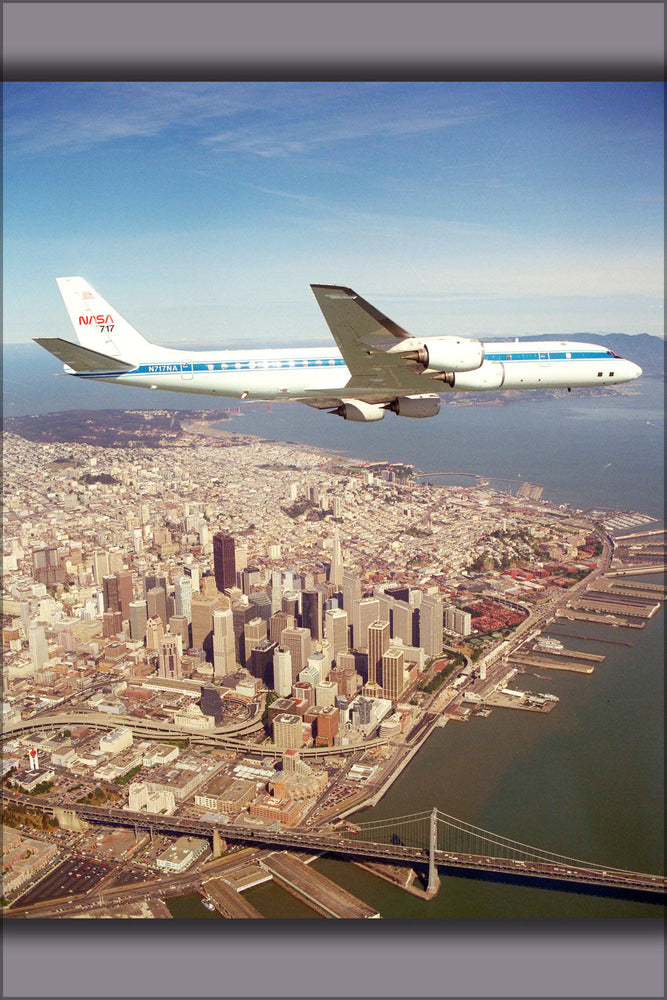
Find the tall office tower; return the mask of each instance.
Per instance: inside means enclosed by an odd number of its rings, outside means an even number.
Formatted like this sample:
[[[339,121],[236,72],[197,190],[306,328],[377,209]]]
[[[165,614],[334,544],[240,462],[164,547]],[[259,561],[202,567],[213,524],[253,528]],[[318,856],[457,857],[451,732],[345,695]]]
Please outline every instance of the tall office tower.
[[[200,591],[200,570],[199,566],[192,564],[183,564],[183,574],[190,577],[192,584],[192,592],[195,593]]]
[[[303,728],[302,719],[297,715],[284,714],[276,716],[273,722],[273,734],[274,742],[277,747],[288,749],[290,748],[299,749],[303,743]]]
[[[299,672],[298,679],[299,682],[306,682],[312,685],[313,689],[317,686],[323,678],[322,677],[319,664],[311,662],[311,658],[309,658],[307,665]]]
[[[261,576],[259,568],[255,566],[250,567],[245,567],[241,572],[242,586],[242,590],[245,595],[249,596],[254,588],[259,584],[260,576]]]
[[[334,535],[329,577],[330,582],[335,585],[338,590],[343,585],[343,556],[338,528],[335,528]]]
[[[271,617],[269,621],[269,636],[272,641],[280,642],[280,636],[284,628],[294,627],[296,623],[295,617],[282,611],[279,611]]]
[[[66,576],[64,568],[60,566],[58,559],[58,551],[56,546],[50,546],[42,549],[34,550],[32,558],[33,562],[33,575],[35,580],[48,586],[53,586],[64,581]]]
[[[249,663],[252,649],[262,640],[267,639],[267,624],[261,617],[256,616],[245,622],[244,627],[244,662],[247,666]]]
[[[235,557],[237,580],[236,584],[238,587],[238,575],[248,566],[248,549],[247,544],[239,544],[236,548]]]
[[[105,575],[102,580],[104,608],[105,611],[116,611],[120,610],[120,598],[118,580],[115,575]]]
[[[405,675],[404,652],[398,647],[390,646],[382,658],[382,688],[384,697],[395,702],[400,699],[405,689]]]
[[[388,597],[405,602],[409,602],[409,595],[410,591],[409,587],[396,584],[392,584],[385,588],[385,593]]]
[[[148,575],[144,577],[143,586],[143,596],[146,597],[148,589],[160,587],[164,590],[165,596],[167,593],[167,583],[165,575]]]
[[[353,601],[361,599],[361,583],[357,574],[345,569],[343,575],[342,593],[343,597],[343,608],[349,615],[352,614],[353,605]]]
[[[279,697],[287,697],[291,694],[292,682],[292,665],[291,654],[289,650],[276,646],[273,657],[274,679],[274,690]]]
[[[27,598],[20,598],[20,609],[21,623],[26,640],[28,638],[30,629],[30,600]]]
[[[315,699],[315,689],[311,682],[298,680],[293,683],[292,690],[292,697],[298,701],[305,701],[310,706],[314,705]]]
[[[108,553],[104,550],[96,550],[93,555],[93,575],[95,583],[101,585],[104,576],[109,575]]]
[[[322,638],[322,617],[323,597],[321,591],[314,589],[308,589],[303,591],[301,596],[302,604],[302,627],[309,629],[313,639],[318,640]]]
[[[338,693],[338,686],[336,682],[329,680],[323,680],[315,686],[315,702],[317,706],[329,707],[334,706],[336,697]]]
[[[203,595],[193,595],[191,604],[192,618],[192,648],[204,650],[209,661],[212,657],[212,644],[213,614],[215,610],[226,606],[226,599],[222,595],[212,596]]]
[[[272,570],[271,575],[270,593],[271,599],[271,612],[274,614],[281,610],[282,586],[282,575],[280,570]]]
[[[379,616],[379,602],[377,598],[369,597],[354,600],[352,606],[352,640],[354,649],[364,652],[368,651],[368,628],[372,622],[377,621]]]
[[[267,624],[270,621],[272,604],[267,592],[262,591],[251,592],[249,596],[250,603],[255,607],[257,615],[263,619]]]
[[[231,608],[218,608],[213,613],[213,651],[214,677],[220,678],[234,671],[236,663],[234,630],[233,623],[233,614]]]
[[[406,602],[402,600],[396,600],[393,602],[392,615],[392,638],[399,638],[407,645],[411,645],[413,640],[413,627],[414,609]]]
[[[219,593],[214,575],[208,571],[202,574],[200,581],[200,591],[203,596],[210,597],[214,597]]]
[[[188,620],[185,615],[175,615],[170,616],[168,626],[170,634],[180,636],[181,642],[181,649],[186,650],[190,647],[189,626]]]
[[[383,655],[389,647],[390,641],[390,626],[388,621],[378,620],[371,623],[368,629],[368,682],[383,685],[381,674],[382,661]]]
[[[181,677],[181,660],[179,650],[178,637],[174,635],[166,635],[160,640],[158,659],[158,676],[171,679],[177,679]]]
[[[123,553],[117,550],[109,552],[109,573],[117,576],[123,571]]]
[[[422,598],[420,606],[419,631],[419,644],[424,650],[427,656],[434,656],[441,652],[443,647],[443,601],[441,595],[425,595]]]
[[[285,628],[280,637],[280,645],[289,651],[291,655],[293,681],[296,681],[299,673],[306,665],[312,650],[312,639],[309,630],[301,627]]]
[[[130,639],[133,641],[143,641],[146,635],[146,627],[148,615],[147,604],[147,600],[138,600],[130,602],[129,615]]]
[[[384,593],[379,593],[372,595],[379,601],[379,607],[378,620],[386,621],[391,623],[392,617],[393,600],[385,595]]]
[[[223,712],[222,701],[219,690],[215,685],[208,683],[202,685],[201,690],[201,697],[199,706],[203,714],[212,717],[216,726],[221,724]]]
[[[133,580],[133,574],[128,571],[118,571],[116,575],[118,582],[118,588],[120,608],[123,618],[127,619],[129,615],[129,606],[134,597]]]
[[[298,484],[295,482],[291,482],[289,486],[289,498],[291,502],[297,501],[298,493]]]
[[[334,518],[341,518],[343,513],[343,501],[341,497],[334,495],[331,502],[332,504],[332,513]]]
[[[298,610],[298,595],[296,591],[289,590],[285,590],[282,595],[281,602],[281,610],[287,614],[293,617],[297,620],[300,616]]]
[[[132,544],[135,554],[140,554],[144,551],[143,534],[141,527],[135,527],[131,529]]]
[[[189,622],[193,613],[191,609],[193,592],[192,580],[190,576],[183,574],[176,579],[175,586],[175,613],[186,617]]]
[[[471,635],[472,621],[471,614],[453,607],[448,607],[445,612],[445,627],[449,630],[461,635],[465,637]]]
[[[36,623],[31,623],[28,636],[30,656],[32,664],[35,670],[40,671],[49,658],[48,645],[44,628]]]
[[[146,623],[146,649],[154,651],[159,650],[161,642],[164,636],[164,630],[165,626],[159,616],[149,617]]]
[[[168,620],[166,594],[162,587],[156,586],[146,590],[146,597],[149,617],[159,616],[166,625]]]
[[[103,623],[103,638],[110,638],[122,631],[122,624],[121,613],[117,611],[108,610],[110,611],[105,611],[102,617]]]
[[[330,673],[329,680],[337,685],[338,693],[348,698],[353,698],[357,692],[359,676],[356,671],[354,664],[346,666],[336,666]]]
[[[250,653],[249,660],[249,669],[253,676],[259,678],[267,688],[273,690],[275,689],[274,676],[274,653],[278,648],[278,644],[266,638],[259,641],[253,648]]]
[[[240,599],[232,603],[233,624],[235,639],[235,650],[236,662],[242,666],[246,666],[245,653],[245,638],[244,633],[246,624],[253,619],[257,617],[256,608],[251,604],[246,596],[242,595]]]

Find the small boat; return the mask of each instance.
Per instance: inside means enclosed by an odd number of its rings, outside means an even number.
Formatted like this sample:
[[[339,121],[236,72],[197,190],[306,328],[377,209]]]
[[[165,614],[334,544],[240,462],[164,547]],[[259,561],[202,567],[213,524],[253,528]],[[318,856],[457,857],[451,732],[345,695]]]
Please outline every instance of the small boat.
[[[212,903],[210,899],[203,899],[202,904],[206,909],[210,911],[214,911],[215,907],[213,903]]]

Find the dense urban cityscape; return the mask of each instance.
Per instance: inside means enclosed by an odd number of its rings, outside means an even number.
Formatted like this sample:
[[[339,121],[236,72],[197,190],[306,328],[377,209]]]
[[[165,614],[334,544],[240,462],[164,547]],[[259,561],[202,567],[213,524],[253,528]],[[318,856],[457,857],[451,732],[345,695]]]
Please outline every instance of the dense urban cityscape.
[[[661,604],[663,588],[622,581],[623,566],[654,573],[665,565],[662,532],[640,531],[653,518],[632,512],[581,511],[545,502],[540,483],[523,483],[515,494],[494,489],[478,477],[474,486],[433,487],[407,464],[363,461],[296,444],[282,444],[214,428],[204,412],[134,411],[126,415],[121,448],[114,443],[114,413],[90,414],[74,440],[54,440],[49,416],[4,437],[3,646],[4,915],[169,915],[164,899],[213,877],[219,864],[239,897],[231,904],[218,886],[207,891],[207,903],[224,915],[248,916],[239,891],[263,878],[289,879],[270,852],[238,847],[239,830],[356,831],[345,817],[380,798],[437,726],[501,707],[548,713],[559,701],[555,696],[508,686],[529,663],[589,673],[603,657],[569,650],[540,632],[567,608],[568,618],[642,627]],[[376,873],[420,893],[414,873],[376,864]],[[210,825],[214,841],[175,832],[179,821]],[[173,828],[154,834],[136,816],[172,817]],[[357,901],[345,900],[346,916],[373,916]],[[613,539],[612,532],[635,532],[636,540]],[[135,821],[118,822],[120,809]]]

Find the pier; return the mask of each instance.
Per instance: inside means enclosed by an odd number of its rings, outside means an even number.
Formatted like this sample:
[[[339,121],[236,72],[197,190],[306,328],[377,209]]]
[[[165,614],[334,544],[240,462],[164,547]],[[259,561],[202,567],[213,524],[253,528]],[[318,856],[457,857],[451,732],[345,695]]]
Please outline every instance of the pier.
[[[328,918],[346,919],[377,918],[381,915],[371,907],[355,897],[318,872],[313,870],[300,859],[285,852],[273,852],[260,862],[263,868],[270,873],[274,880],[298,898]]]
[[[222,917],[231,919],[242,918],[262,918],[262,914],[258,911],[223,878],[218,876],[208,880],[203,884],[202,888],[216,910]]]
[[[549,635],[558,636],[565,638],[573,638],[589,640],[601,643],[605,643],[619,645],[623,645],[631,648],[634,644],[629,641],[615,639],[595,637],[578,633],[568,633],[552,630],[550,630]]]

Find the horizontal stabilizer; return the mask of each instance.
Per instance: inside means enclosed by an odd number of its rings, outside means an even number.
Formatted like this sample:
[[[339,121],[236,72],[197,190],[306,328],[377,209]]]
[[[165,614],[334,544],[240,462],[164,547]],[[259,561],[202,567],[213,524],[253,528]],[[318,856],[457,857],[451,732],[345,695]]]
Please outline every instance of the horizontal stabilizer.
[[[135,369],[136,365],[92,350],[60,338],[34,338],[34,342],[38,344],[61,361],[75,372],[127,372]]]

